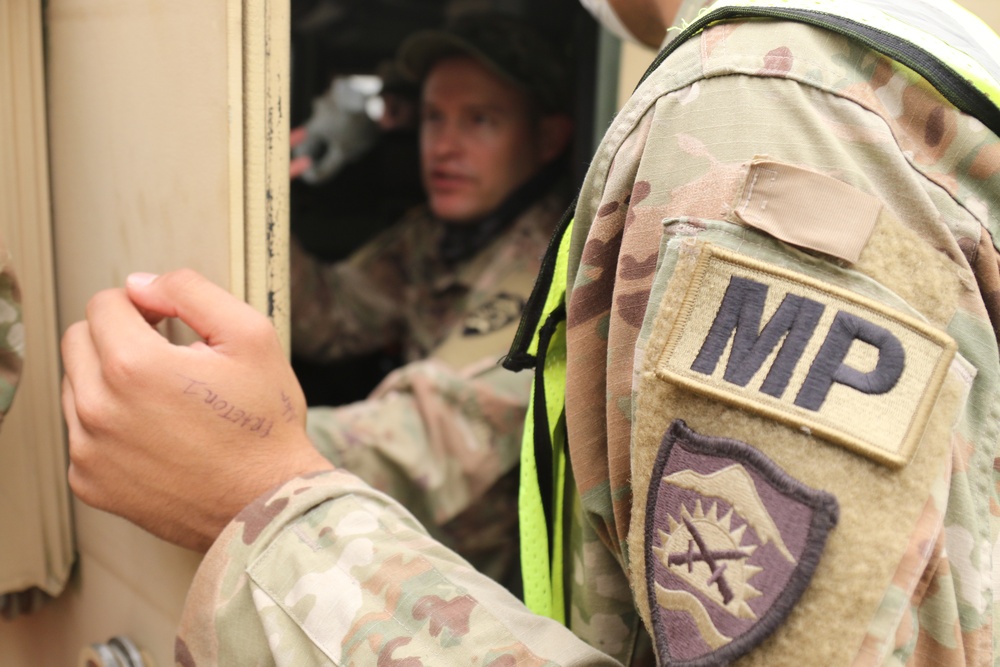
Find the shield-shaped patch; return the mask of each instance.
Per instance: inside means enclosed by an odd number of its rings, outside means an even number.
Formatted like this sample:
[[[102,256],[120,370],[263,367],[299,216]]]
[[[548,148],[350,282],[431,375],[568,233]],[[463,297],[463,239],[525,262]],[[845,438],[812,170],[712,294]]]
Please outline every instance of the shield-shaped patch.
[[[645,533],[646,578],[654,633],[661,664],[679,667],[706,667],[726,664],[753,649],[784,621],[808,585],[821,556],[828,534],[838,521],[838,501],[829,493],[812,489],[789,476],[761,452],[737,440],[699,435],[678,419],[671,424],[660,446],[648,494]]]

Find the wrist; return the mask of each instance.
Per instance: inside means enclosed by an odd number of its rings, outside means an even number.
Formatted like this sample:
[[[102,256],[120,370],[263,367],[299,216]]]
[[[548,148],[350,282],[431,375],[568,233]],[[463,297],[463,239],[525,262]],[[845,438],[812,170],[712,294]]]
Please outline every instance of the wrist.
[[[205,553],[229,524],[252,505],[263,503],[279,488],[293,479],[335,469],[333,465],[318,453],[306,439],[307,446],[296,447],[278,461],[264,459],[258,464],[236,471],[228,487],[219,494],[218,500],[191,531],[194,544],[186,546]],[[207,503],[200,502],[196,506],[207,509]]]

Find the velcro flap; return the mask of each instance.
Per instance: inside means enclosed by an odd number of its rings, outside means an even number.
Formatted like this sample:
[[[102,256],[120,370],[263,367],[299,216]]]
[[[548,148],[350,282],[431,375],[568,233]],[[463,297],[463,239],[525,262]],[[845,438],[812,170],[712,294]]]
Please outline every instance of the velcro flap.
[[[824,253],[853,263],[857,262],[875,227],[882,205],[878,199],[834,178],[792,165],[766,160],[755,160],[750,166],[742,196],[735,213],[742,222],[790,244]]]
[[[702,253],[666,345],[656,364],[656,374],[662,379],[829,440],[881,464],[898,469],[911,459],[957,348],[952,338],[914,317],[816,279],[713,246]]]

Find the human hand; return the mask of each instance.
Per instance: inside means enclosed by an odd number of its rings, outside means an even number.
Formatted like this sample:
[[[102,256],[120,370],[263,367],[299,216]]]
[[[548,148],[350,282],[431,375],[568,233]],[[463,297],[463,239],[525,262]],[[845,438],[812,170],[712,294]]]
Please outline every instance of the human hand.
[[[290,180],[294,180],[314,166],[311,155],[302,155],[297,157],[292,157],[289,167],[290,175]],[[306,139],[308,134],[304,125],[290,130],[290,148],[294,149]]]
[[[204,552],[237,513],[269,488],[299,475],[333,468],[312,446],[303,429],[307,404],[268,319],[192,270],[182,270],[155,277],[145,274],[130,275],[125,289],[104,290],[88,303],[86,320],[72,324],[61,340],[65,371],[62,400],[70,441],[69,483],[74,493],[85,503],[122,516],[165,540]],[[150,325],[166,317],[179,317],[205,340],[188,346],[172,345]]]

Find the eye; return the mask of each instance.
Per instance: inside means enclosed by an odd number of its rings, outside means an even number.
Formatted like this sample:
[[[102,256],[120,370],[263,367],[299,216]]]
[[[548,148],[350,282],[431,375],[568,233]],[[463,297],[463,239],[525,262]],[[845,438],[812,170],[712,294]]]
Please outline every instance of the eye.
[[[475,113],[472,118],[474,124],[481,126],[490,126],[495,125],[496,119],[492,114],[486,113]]]

